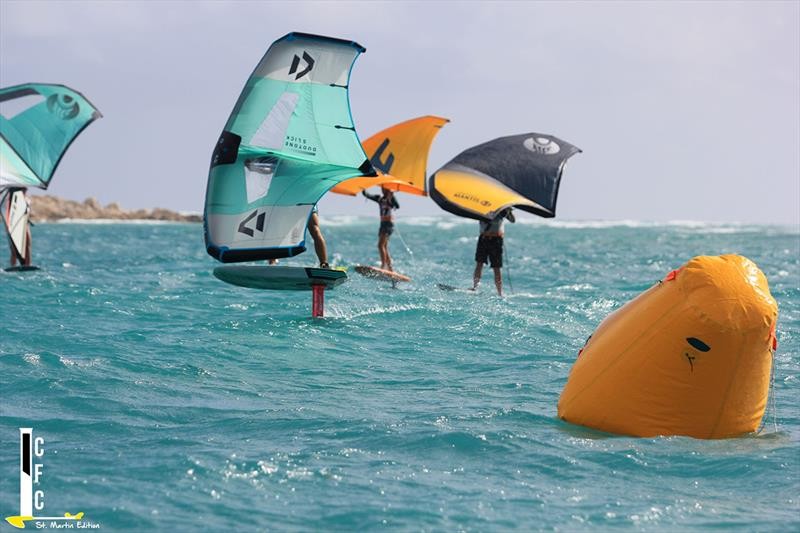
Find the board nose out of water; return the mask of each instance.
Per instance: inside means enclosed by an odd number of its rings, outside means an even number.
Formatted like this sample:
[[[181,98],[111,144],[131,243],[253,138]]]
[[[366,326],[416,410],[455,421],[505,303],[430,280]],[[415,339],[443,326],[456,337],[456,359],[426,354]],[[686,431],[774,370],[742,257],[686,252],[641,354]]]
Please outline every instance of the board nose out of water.
[[[405,275],[392,271],[366,265],[357,265],[353,268],[356,272],[366,277],[384,281],[397,282],[410,282],[411,278]]]

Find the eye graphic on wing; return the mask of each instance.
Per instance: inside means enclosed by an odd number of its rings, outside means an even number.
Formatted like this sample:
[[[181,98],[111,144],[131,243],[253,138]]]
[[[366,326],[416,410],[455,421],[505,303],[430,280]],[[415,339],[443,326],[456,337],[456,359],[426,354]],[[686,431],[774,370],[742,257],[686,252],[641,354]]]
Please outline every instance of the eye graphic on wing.
[[[702,352],[708,352],[711,348],[706,343],[699,339],[694,337],[689,337],[685,339],[689,345],[696,350]],[[693,364],[697,356],[691,353],[690,354],[691,350],[684,352],[684,355],[690,363],[690,370],[693,371]]]
[[[560,147],[556,142],[544,137],[529,137],[523,141],[523,146],[529,150],[536,153],[549,155],[558,153],[560,151]]]
[[[70,96],[66,94],[53,94],[47,98],[47,106],[49,111],[62,119],[67,120],[74,118],[79,114],[80,108],[78,102]]]

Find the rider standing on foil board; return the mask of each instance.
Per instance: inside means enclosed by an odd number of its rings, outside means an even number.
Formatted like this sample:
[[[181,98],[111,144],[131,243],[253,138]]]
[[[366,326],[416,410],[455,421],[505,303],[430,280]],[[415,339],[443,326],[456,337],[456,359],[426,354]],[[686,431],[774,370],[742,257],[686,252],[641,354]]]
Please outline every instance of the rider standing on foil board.
[[[394,230],[393,214],[393,210],[400,207],[394,195],[393,191],[387,188],[382,188],[382,195],[373,195],[368,193],[364,190],[362,193],[365,197],[379,204],[380,222],[378,243],[378,247],[381,263],[381,268],[386,270],[393,271],[392,261],[388,247],[388,241]]]
[[[511,207],[502,211],[490,221],[479,220],[480,234],[477,243],[475,255],[476,264],[473,276],[473,290],[476,290],[480,283],[484,264],[489,263],[494,272],[495,285],[499,296],[503,296],[502,287],[502,277],[501,273],[503,254],[503,221],[507,219],[512,223],[516,222]]]

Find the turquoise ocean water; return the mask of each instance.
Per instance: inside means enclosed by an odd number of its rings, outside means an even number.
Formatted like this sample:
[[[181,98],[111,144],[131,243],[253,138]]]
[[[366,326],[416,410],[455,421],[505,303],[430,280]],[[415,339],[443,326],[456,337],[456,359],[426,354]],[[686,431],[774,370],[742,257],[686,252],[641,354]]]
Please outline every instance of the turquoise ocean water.
[[[36,274],[0,274],[0,509],[2,517],[19,514],[19,427],[30,427],[45,440],[41,483],[47,517],[80,511],[107,531],[378,529],[446,530],[735,529],[750,531],[783,531],[800,529],[800,233],[797,228],[696,223],[655,224],[527,221],[507,228],[508,262],[513,289],[505,300],[495,297],[489,271],[479,294],[441,292],[434,284],[469,285],[477,223],[449,218],[400,219],[399,228],[414,254],[408,254],[396,234],[390,241],[397,268],[415,279],[398,289],[351,274],[350,282],[327,294],[326,319],[310,319],[310,293],[261,292],[228,286],[210,275],[216,262],[205,253],[199,224],[38,224],[33,230]],[[556,418],[556,403],[577,352],[601,319],[696,254],[739,253],[753,259],[766,274],[780,309],[773,398],[761,435],[723,440],[615,437],[567,424]],[[375,260],[376,219],[329,217],[322,220],[333,258],[346,265]],[[312,264],[313,252],[283,264]]]

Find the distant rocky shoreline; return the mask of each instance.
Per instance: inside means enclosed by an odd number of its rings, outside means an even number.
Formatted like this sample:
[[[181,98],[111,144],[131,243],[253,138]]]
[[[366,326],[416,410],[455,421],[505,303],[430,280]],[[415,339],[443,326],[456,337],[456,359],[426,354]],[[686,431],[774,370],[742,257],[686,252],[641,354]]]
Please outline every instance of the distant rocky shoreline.
[[[88,198],[82,202],[78,202],[47,195],[29,195],[31,203],[31,219],[34,223],[70,219],[81,219],[90,220],[101,219],[124,220],[148,220],[186,222],[202,222],[202,216],[193,214],[186,215],[162,208],[130,210],[123,209],[116,203],[110,203],[104,207],[94,198]]]

